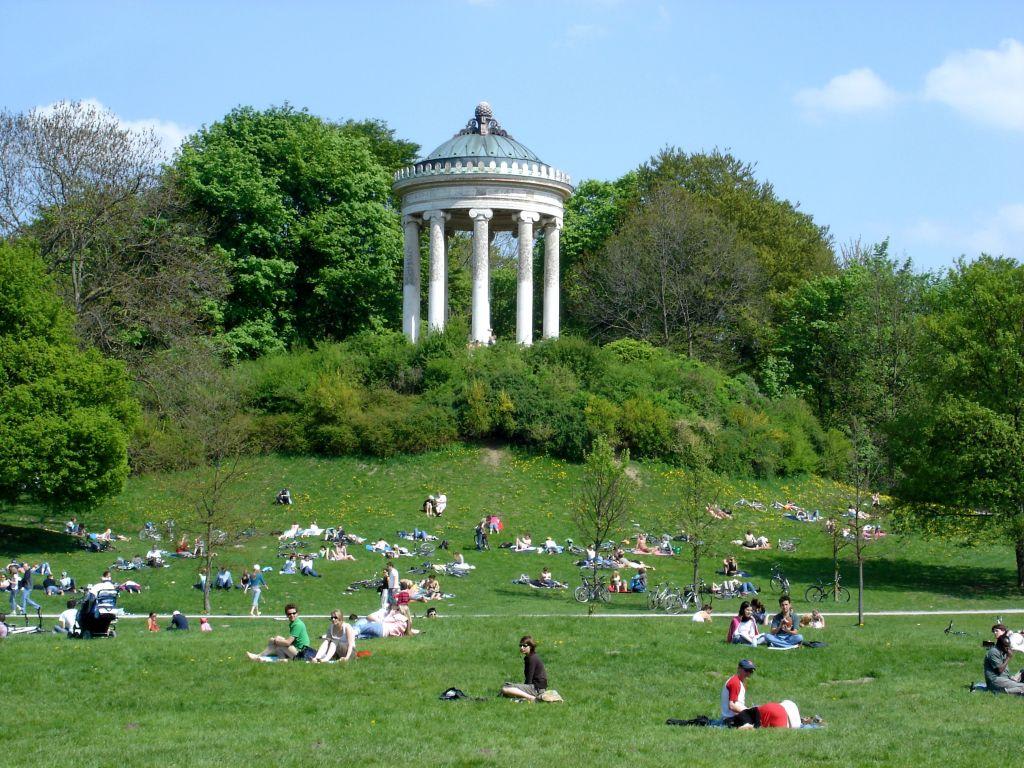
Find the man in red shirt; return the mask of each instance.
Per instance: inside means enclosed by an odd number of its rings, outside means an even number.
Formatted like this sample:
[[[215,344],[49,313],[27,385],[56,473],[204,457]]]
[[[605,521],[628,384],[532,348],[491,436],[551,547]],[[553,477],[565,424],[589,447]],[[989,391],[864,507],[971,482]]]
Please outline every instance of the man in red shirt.
[[[723,719],[732,718],[746,710],[745,695],[745,681],[752,675],[756,668],[754,662],[749,659],[742,659],[738,664],[736,673],[728,679],[723,687],[721,697],[721,715]]]

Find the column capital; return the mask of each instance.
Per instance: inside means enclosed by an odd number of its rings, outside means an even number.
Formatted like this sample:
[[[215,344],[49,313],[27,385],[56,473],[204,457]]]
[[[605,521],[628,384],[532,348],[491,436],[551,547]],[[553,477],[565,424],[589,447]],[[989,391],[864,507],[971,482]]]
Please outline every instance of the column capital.
[[[421,221],[420,217],[415,215],[402,215],[402,226],[404,227],[410,224],[415,224],[419,225]]]
[[[471,219],[475,221],[489,221],[493,216],[493,210],[489,209],[480,209],[474,208],[468,210],[468,214]]]
[[[451,218],[452,215],[442,210],[430,210],[432,211],[427,211],[422,214],[422,218],[426,221],[437,221],[443,223],[447,221]]]
[[[521,222],[536,223],[540,218],[540,213],[523,210],[516,213],[514,217],[514,221]]]
[[[551,217],[545,219],[543,226],[546,228],[553,228],[559,230],[563,229],[563,219],[559,217]]]

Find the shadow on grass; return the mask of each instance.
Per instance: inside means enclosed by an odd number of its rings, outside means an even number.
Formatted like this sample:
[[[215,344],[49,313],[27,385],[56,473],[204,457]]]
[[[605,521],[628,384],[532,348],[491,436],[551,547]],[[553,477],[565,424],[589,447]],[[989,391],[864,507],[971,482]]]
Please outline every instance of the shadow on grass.
[[[81,550],[80,541],[74,537],[62,533],[36,528],[20,527],[0,524],[0,556],[5,558],[18,556],[25,552],[56,553],[63,553]]]
[[[1011,569],[972,564],[960,565],[937,563],[924,563],[914,560],[900,558],[868,559],[864,566],[866,590],[929,592],[939,595],[969,599],[981,597],[1018,599],[1022,593],[1014,586],[1014,575]],[[834,564],[828,557],[802,557],[787,560],[783,564],[784,573],[795,583],[816,583],[819,578],[830,578]],[[842,583],[854,593],[857,585],[857,570],[855,564],[844,559],[841,563]],[[752,581],[766,587],[766,566],[757,568],[758,574]],[[794,596],[802,597],[803,587],[798,587]]]

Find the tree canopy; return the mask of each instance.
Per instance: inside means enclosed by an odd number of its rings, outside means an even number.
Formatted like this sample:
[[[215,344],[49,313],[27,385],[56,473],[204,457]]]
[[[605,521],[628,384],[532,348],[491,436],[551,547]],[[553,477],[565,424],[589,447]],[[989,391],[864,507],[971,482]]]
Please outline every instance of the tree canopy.
[[[232,288],[223,314],[227,339],[235,355],[252,356],[283,347],[295,340],[342,338],[359,329],[394,324],[397,320],[402,241],[397,212],[391,206],[389,173],[375,155],[365,132],[386,130],[375,123],[340,126],[286,105],[261,111],[242,106],[187,141],[176,164],[183,188],[196,207],[212,220],[214,242],[229,254]],[[395,162],[404,157],[398,147]]]
[[[90,507],[120,491],[128,473],[127,449],[130,432],[137,418],[137,406],[131,395],[131,384],[121,363],[104,358],[96,349],[80,350],[74,333],[72,317],[57,294],[36,248],[27,244],[0,243],[0,500],[33,500],[53,506]]]

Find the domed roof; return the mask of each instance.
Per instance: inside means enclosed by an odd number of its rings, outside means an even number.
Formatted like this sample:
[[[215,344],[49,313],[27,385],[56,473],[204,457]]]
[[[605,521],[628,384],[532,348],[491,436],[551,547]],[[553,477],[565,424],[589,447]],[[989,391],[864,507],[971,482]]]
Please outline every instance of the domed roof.
[[[486,102],[480,102],[475,111],[475,117],[468,122],[466,128],[438,147],[420,162],[441,160],[470,158],[527,161],[538,163],[542,162],[537,155],[510,136],[493,117],[490,105]]]

